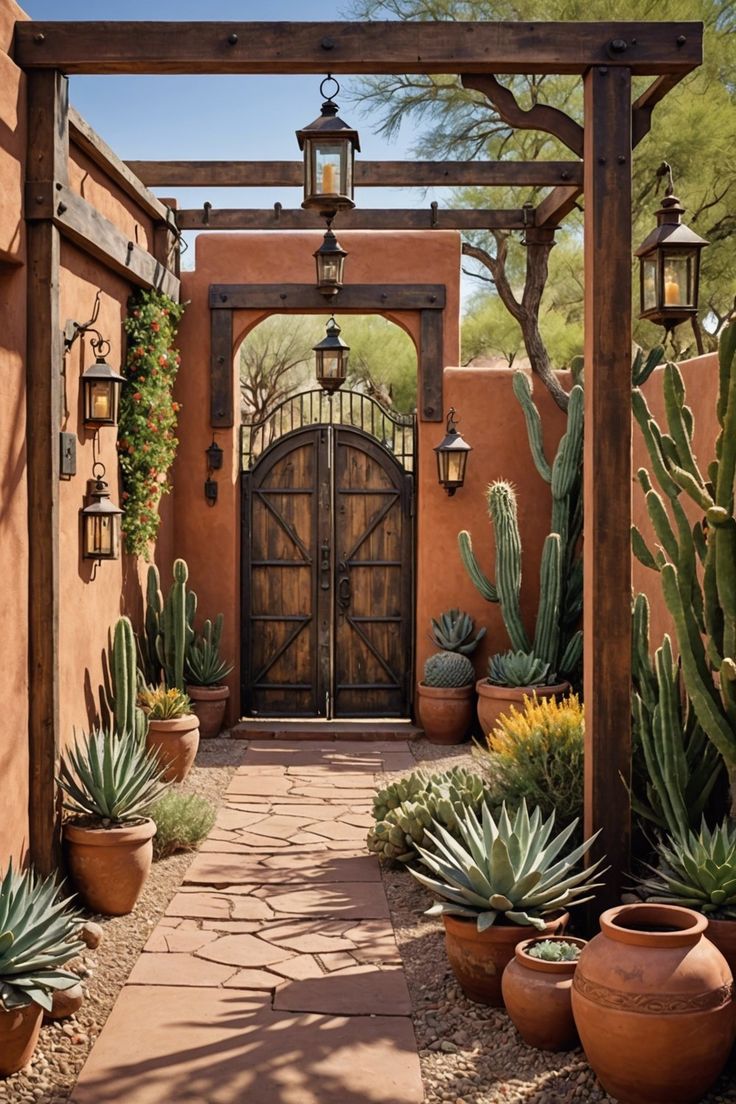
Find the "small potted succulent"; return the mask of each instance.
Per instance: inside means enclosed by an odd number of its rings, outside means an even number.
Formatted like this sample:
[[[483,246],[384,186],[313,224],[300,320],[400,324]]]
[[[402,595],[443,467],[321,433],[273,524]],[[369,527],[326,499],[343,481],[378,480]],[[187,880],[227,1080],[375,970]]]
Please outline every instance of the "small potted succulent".
[[[418,684],[418,716],[427,738],[432,743],[445,745],[458,744],[466,738],[473,716],[473,686],[475,675],[472,663],[467,656],[456,652],[440,651],[429,657],[425,663],[423,681]]]
[[[568,917],[567,908],[593,898],[591,891],[601,885],[593,880],[602,859],[577,872],[575,866],[593,844],[594,836],[559,859],[576,828],[577,820],[553,838],[554,813],[543,822],[539,808],[530,815],[523,801],[512,822],[504,805],[497,821],[484,803],[479,814],[468,808],[459,818],[453,835],[439,824],[425,830],[435,850],[418,847],[421,860],[433,876],[411,869],[412,875],[441,899],[429,909],[427,915],[442,915],[446,936],[446,948],[452,968],[465,994],[479,1003],[502,1006],[501,976],[518,943],[527,937],[531,927],[547,937],[564,931]]]
[[[61,898],[58,885],[52,877],[42,879],[33,870],[15,871],[11,862],[0,884],[0,1076],[8,1076],[23,1068],[30,1060],[37,1044],[44,1011],[51,1011],[53,994],[79,985],[79,977],[63,968],[67,963],[85,950],[85,945],[77,936],[83,918],[68,907],[69,901]]]
[[[561,695],[569,691],[571,685],[567,682],[558,682],[556,673],[550,671],[550,666],[533,653],[510,650],[491,656],[488,662],[487,677],[478,681],[476,685],[478,696],[478,716],[483,733],[486,737],[495,727],[499,716],[505,713],[513,705],[521,705],[526,697],[544,698]]]
[[[188,649],[185,667],[188,695],[192,703],[192,709],[199,721],[201,738],[212,738],[217,736],[221,730],[226,706],[230,691],[223,681],[232,670],[232,666],[220,657],[219,649],[223,624],[223,615],[219,614],[214,623],[209,620],[205,621],[202,632],[195,637]]]
[[[80,897],[92,911],[108,915],[124,915],[133,910],[152,863],[152,838],[157,827],[147,814],[166,787],[157,757],[140,742],[129,735],[103,731],[95,731],[81,737],[62,759],[58,781],[65,795],[64,807],[69,815],[62,828],[70,873]]]
[[[554,1051],[569,1050],[579,1045],[577,1031],[572,1013],[571,996],[573,977],[578,959],[586,940],[569,936],[549,936],[524,940],[516,945],[514,957],[505,968],[502,978],[502,996],[507,1011],[517,1030],[526,1043],[538,1049]]]
[[[199,744],[199,721],[193,711],[188,695],[182,691],[162,685],[142,689],[139,694],[139,703],[149,721],[145,744],[157,755],[163,769],[163,779],[167,782],[181,782],[186,778],[195,759]]]

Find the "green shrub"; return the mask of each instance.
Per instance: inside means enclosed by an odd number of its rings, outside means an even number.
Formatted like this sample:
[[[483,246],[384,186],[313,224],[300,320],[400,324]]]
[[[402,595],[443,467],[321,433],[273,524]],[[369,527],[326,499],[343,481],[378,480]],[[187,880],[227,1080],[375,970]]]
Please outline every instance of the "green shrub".
[[[162,858],[180,851],[193,850],[208,834],[214,823],[216,815],[215,806],[207,800],[195,794],[183,794],[179,792],[169,791],[152,809],[151,816],[158,828],[153,840],[155,858]]]

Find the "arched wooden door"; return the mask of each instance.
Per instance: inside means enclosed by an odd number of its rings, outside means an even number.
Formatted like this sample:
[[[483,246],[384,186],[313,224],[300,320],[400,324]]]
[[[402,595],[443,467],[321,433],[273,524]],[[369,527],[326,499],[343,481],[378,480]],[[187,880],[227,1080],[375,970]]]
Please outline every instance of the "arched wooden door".
[[[413,597],[413,479],[377,440],[353,427],[322,425],[294,431],[270,447],[243,480],[243,706],[245,714],[284,717],[409,717],[411,709]]]

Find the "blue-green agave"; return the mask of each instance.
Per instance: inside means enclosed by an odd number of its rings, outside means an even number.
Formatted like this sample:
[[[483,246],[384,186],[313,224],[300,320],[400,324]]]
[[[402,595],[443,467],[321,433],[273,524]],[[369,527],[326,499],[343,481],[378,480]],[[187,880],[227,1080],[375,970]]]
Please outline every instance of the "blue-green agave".
[[[58,781],[65,795],[64,808],[75,816],[85,816],[109,826],[139,820],[147,815],[151,807],[168,786],[162,779],[163,770],[155,753],[127,734],[103,731],[94,731],[83,736],[66,753],[61,763]]]

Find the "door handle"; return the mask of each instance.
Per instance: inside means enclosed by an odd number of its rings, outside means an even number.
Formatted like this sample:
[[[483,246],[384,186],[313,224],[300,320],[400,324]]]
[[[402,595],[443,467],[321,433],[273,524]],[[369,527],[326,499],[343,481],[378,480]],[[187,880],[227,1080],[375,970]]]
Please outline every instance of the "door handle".
[[[339,565],[340,576],[337,589],[337,603],[342,610],[347,610],[351,601],[351,583],[348,566],[345,561],[341,561]]]
[[[321,559],[320,563],[321,579],[320,586],[322,590],[329,590],[330,586],[330,545],[326,543],[321,546]]]

